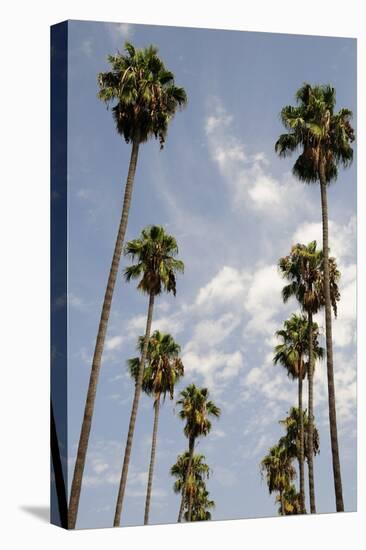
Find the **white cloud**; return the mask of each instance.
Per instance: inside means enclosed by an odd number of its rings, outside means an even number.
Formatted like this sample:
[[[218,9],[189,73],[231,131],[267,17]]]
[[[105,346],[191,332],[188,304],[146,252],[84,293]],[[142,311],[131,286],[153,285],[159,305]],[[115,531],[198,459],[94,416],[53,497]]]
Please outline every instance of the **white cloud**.
[[[211,310],[222,304],[228,305],[235,301],[242,300],[246,291],[246,284],[250,278],[250,275],[245,271],[241,271],[229,266],[225,266],[211,279],[212,280],[199,290],[196,300],[196,305]]]
[[[228,380],[236,377],[243,366],[243,358],[241,352],[237,351],[230,353],[225,353],[217,350],[213,350],[203,353],[190,349],[193,346],[187,345],[188,349],[184,351],[182,360],[185,366],[186,373],[190,375],[198,375],[202,377],[204,385],[214,392],[219,393],[223,390],[223,387]]]
[[[121,336],[115,336],[107,339],[106,340],[105,344],[105,348],[107,351],[116,350],[120,349],[121,346],[124,340],[125,339]]]
[[[105,26],[109,34],[119,47],[120,49],[123,44],[123,41],[130,39],[134,33],[133,25],[126,23],[105,23]]]
[[[205,319],[199,322],[194,329],[193,338],[192,338],[195,344],[199,342],[200,347],[215,347],[223,342],[232,332],[236,328],[240,322],[240,318],[232,313],[227,313],[217,319]]]
[[[250,331],[257,333],[273,334],[275,328],[274,317],[283,306],[281,296],[281,290],[283,286],[283,281],[279,273],[276,265],[268,265],[260,268],[253,273],[251,282],[245,302],[245,307],[250,314],[251,318],[246,328]]]
[[[343,264],[348,259],[354,257],[356,244],[356,220],[355,216],[352,216],[347,224],[342,225],[332,220],[329,220],[329,240],[330,254],[336,258],[339,265]],[[292,244],[298,243],[298,242],[306,244],[316,239],[319,248],[322,248],[322,224],[305,222],[298,227],[293,236],[292,240]]]
[[[291,216],[299,216],[300,212],[308,211],[309,205],[304,189],[288,175],[281,181],[277,180],[269,171],[269,163],[264,152],[260,151],[249,154],[244,143],[235,136],[233,125],[233,117],[228,113],[219,99],[213,98],[210,105],[211,111],[205,122],[205,130],[207,138],[209,151],[212,159],[217,165],[220,173],[229,190],[233,208],[238,208],[242,210],[250,209],[261,212],[279,222],[283,223]],[[287,209],[282,208],[284,197],[286,201]]]
[[[92,57],[91,56],[93,53],[93,45],[91,40],[90,39],[86,39],[82,41],[81,45],[81,49],[84,54],[88,57]]]

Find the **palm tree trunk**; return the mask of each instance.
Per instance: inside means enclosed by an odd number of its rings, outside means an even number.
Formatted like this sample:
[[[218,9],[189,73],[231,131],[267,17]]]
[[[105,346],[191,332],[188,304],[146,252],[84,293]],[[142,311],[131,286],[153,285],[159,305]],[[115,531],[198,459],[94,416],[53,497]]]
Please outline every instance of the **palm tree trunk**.
[[[97,386],[101,365],[101,361],[115,284],[117,276],[126,231],[138,156],[139,144],[133,141],[128,173],[125,188],[122,212],[111,265],[100,318],[87,394],[76,460],[71,488],[68,515],[68,523],[69,529],[75,528],[77,516],[82,482],[94,408]]]
[[[333,360],[332,337],[331,304],[330,295],[329,264],[328,218],[327,191],[327,186],[323,161],[320,164],[320,180],[321,196],[322,218],[323,242],[324,268],[324,285],[325,307],[326,343],[327,367],[329,416],[331,444],[336,507],[337,512],[344,511],[341,474],[339,454],[337,427],[335,390]]]
[[[51,401],[51,430],[50,434],[51,446],[51,453],[55,484],[57,498],[59,511],[60,523],[61,527],[67,529],[68,516],[67,509],[67,502],[66,489],[62,466],[60,450],[55,421],[52,400]]]
[[[149,521],[150,502],[151,500],[152,487],[154,468],[156,450],[157,438],[160,404],[160,395],[159,398],[155,400],[154,405],[154,419],[152,440],[151,453],[150,464],[149,469],[147,490],[145,506],[144,524],[147,525]]]
[[[191,490],[189,497],[188,504],[188,518],[187,516],[188,522],[191,522],[192,516],[193,498],[193,494]]]
[[[186,474],[182,491],[182,496],[181,503],[178,516],[178,522],[179,524],[182,520],[183,513],[184,509],[186,494],[186,489],[188,477],[189,477],[193,459],[194,451],[194,442],[195,444],[194,438],[190,438],[189,443],[189,457]]]
[[[129,464],[132,447],[133,438],[138,407],[140,397],[142,388],[143,376],[151,330],[154,302],[154,293],[150,294],[144,342],[137,381],[135,385],[135,389],[133,402],[131,412],[127,438],[121,475],[118,495],[117,499],[113,527],[119,527],[120,523],[122,509],[126,486]]]
[[[304,474],[304,434],[303,411],[302,397],[303,375],[302,360],[301,358],[299,367],[298,386],[298,403],[300,423],[300,438],[299,461],[299,466],[300,498],[302,513],[306,513],[305,502]]]
[[[313,321],[312,312],[308,312],[309,347],[309,359],[308,382],[308,436],[307,440],[308,444],[308,455],[307,459],[308,463],[309,483],[310,510],[311,514],[316,513],[314,479],[314,469],[313,460],[314,456],[313,437],[313,423],[314,419],[313,412],[313,377],[314,369],[313,346]]]

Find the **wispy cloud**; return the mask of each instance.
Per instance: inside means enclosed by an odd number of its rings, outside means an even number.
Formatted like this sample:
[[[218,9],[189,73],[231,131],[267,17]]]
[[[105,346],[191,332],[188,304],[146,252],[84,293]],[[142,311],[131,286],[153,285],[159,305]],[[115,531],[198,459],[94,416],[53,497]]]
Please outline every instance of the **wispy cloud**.
[[[134,33],[134,29],[132,24],[126,23],[104,23],[105,27],[109,35],[115,44],[121,48],[123,45],[124,41],[131,39]]]
[[[227,110],[219,98],[211,98],[209,112],[205,122],[205,130],[210,154],[213,161],[217,166],[223,180],[229,190],[233,209],[246,210],[251,209],[262,213],[275,219],[277,223],[285,223],[289,217],[299,216],[300,212],[305,213],[310,207],[304,191],[300,186],[294,184],[292,177],[288,174],[280,181],[271,174],[268,159],[263,151],[249,152],[248,147],[235,135],[233,117]],[[287,209],[282,208],[285,200]]]

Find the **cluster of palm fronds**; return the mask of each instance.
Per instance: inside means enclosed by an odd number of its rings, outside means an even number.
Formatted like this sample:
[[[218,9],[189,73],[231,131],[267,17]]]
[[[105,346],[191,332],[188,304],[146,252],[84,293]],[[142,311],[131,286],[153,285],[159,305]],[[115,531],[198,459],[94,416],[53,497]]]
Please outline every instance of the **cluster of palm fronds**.
[[[286,433],[261,462],[262,473],[265,474],[270,493],[277,491],[281,514],[306,513],[304,477],[304,459],[308,463],[310,512],[316,513],[314,474],[314,457],[319,451],[319,437],[314,422],[313,390],[315,362],[324,357],[325,351],[319,344],[320,331],[317,323],[313,322],[313,316],[325,309],[325,325],[329,415],[336,507],[337,511],[344,511],[338,444],[332,344],[332,311],[337,317],[337,303],[340,299],[338,284],[340,275],[335,258],[329,257],[327,187],[337,176],[339,163],[346,167],[351,162],[353,153],[351,145],[355,135],[349,121],[352,114],[347,108],[335,113],[335,89],[329,86],[312,86],[305,84],[297,93],[297,106],[285,106],[281,112],[281,119],[288,132],[281,135],[274,148],[283,158],[300,148],[301,152],[293,167],[293,174],[306,183],[316,182],[320,183],[323,232],[323,248],[318,250],[316,240],[308,244],[295,244],[288,255],[279,260],[279,271],[288,283],[282,290],[283,302],[295,297],[302,314],[293,314],[276,333],[281,342],[275,347],[274,363],[282,365],[289,376],[298,381],[298,408],[292,408],[287,418],[281,422],[286,428]],[[308,377],[308,410],[303,410],[303,380]],[[296,474],[293,464],[294,457],[298,460],[299,480],[299,491],[292,483]]]

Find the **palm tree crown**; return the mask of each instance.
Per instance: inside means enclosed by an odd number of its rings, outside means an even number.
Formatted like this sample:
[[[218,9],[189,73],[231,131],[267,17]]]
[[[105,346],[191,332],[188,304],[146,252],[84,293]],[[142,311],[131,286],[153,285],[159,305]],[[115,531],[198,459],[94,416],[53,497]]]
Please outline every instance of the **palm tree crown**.
[[[294,379],[299,375],[300,362],[302,362],[305,368],[302,372],[304,378],[308,370],[308,357],[309,339],[308,322],[307,318],[303,315],[292,314],[291,318],[284,322],[284,328],[275,333],[277,337],[281,338],[282,342],[275,346],[274,364],[280,364],[286,369],[289,376]],[[324,355],[324,349],[319,344],[319,328],[317,323],[313,322],[312,327],[313,346],[312,347],[313,359],[323,359]]]
[[[293,167],[293,173],[302,181],[309,183],[319,181],[320,165],[323,163],[326,182],[329,183],[337,178],[339,163],[346,167],[353,161],[353,151],[351,145],[355,138],[354,131],[350,123],[352,113],[349,109],[343,108],[336,113],[334,111],[336,100],[335,89],[329,85],[318,85],[312,86],[306,82],[297,92],[296,96],[297,106],[285,106],[281,112],[281,121],[288,132],[281,135],[275,145],[276,152],[283,157],[289,156],[298,149],[303,149]]]
[[[185,436],[191,439],[202,435],[206,435],[210,432],[211,426],[210,416],[219,417],[221,413],[220,409],[212,401],[208,400],[208,392],[207,388],[198,388],[193,384],[191,384],[180,393],[181,398],[176,403],[181,406],[181,410],[179,412],[179,417],[186,422],[184,429]]]
[[[164,290],[176,294],[176,272],[184,272],[184,265],[182,261],[175,258],[178,253],[178,247],[174,237],[166,233],[163,227],[159,226],[149,226],[143,229],[139,238],[129,241],[126,245],[124,254],[128,256],[134,261],[138,262],[130,266],[125,269],[124,274],[126,281],[141,278],[137,288],[145,293],[151,294],[155,296],[160,294]]]
[[[290,254],[280,259],[278,264],[281,275],[289,281],[289,284],[283,287],[282,292],[282,296],[285,303],[292,297],[296,298],[303,310],[316,314],[325,305],[324,286],[324,256],[322,250],[318,250],[316,241],[315,240],[306,245],[298,243],[291,248]],[[340,294],[338,286],[340,275],[335,258],[330,256],[329,261],[330,291],[331,303],[335,316],[337,316],[337,303],[340,299]]]
[[[286,434],[280,439],[280,443],[285,446],[289,455],[293,458],[299,458],[300,436],[300,418],[299,409],[296,407],[292,407],[289,412],[287,417],[279,422],[286,430]],[[309,421],[307,413],[305,409],[303,412],[304,440],[304,454],[306,459],[309,459],[309,453],[308,430]],[[319,432],[314,424],[313,429],[313,455],[317,455],[320,451]]]
[[[175,86],[173,73],[166,69],[164,64],[158,56],[158,49],[153,46],[137,50],[131,43],[125,42],[125,54],[108,55],[108,59],[112,70],[98,74],[99,98],[108,105],[113,102],[112,111],[118,133],[123,136],[126,142],[144,143],[152,136],[159,139],[161,149],[164,144],[169,123],[178,108],[186,105],[187,99],[185,89]]]
[[[215,509],[215,502],[209,499],[209,493],[206,488],[204,484],[198,486],[193,498],[192,508],[191,515],[191,521],[204,521],[211,520],[211,514],[210,510]],[[184,516],[187,522],[188,521],[189,515],[188,509]]]
[[[292,459],[285,446],[280,443],[270,448],[268,454],[263,459],[260,464],[262,475],[265,476],[270,495],[274,492],[278,492],[282,493],[284,491],[290,486],[290,482],[296,477],[296,471],[292,464]]]
[[[184,367],[179,355],[181,348],[170,334],[166,334],[156,330],[150,338],[147,351],[147,362],[145,366],[142,385],[142,390],[148,395],[152,395],[158,400],[162,395],[165,400],[167,392],[172,400],[173,399],[175,386],[184,374]],[[140,336],[138,340],[138,344],[137,348],[140,353],[140,357],[136,357],[128,360],[129,371],[132,377],[137,381],[140,365],[140,359],[144,344],[144,337]]]
[[[180,455],[178,455],[176,463],[171,468],[170,472],[172,476],[177,478],[173,487],[175,493],[181,493],[186,480],[189,461],[189,453],[188,451]],[[192,483],[198,484],[204,482],[204,480],[209,478],[210,473],[210,469],[205,460],[205,456],[201,454],[194,454],[192,459],[191,468],[191,473]],[[187,490],[187,496],[189,495],[190,489],[188,485]]]
[[[307,349],[307,344],[308,338],[307,334],[308,324],[306,317],[303,315],[292,314],[290,318],[284,322],[284,328],[275,332],[276,336],[280,338],[282,342],[275,346],[274,364],[280,364],[286,369],[289,376],[294,379],[299,377],[300,369],[304,363],[304,360]],[[305,369],[301,369],[303,379],[305,375]]]

